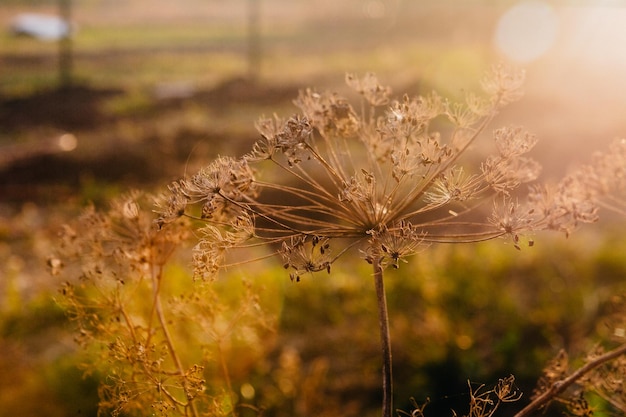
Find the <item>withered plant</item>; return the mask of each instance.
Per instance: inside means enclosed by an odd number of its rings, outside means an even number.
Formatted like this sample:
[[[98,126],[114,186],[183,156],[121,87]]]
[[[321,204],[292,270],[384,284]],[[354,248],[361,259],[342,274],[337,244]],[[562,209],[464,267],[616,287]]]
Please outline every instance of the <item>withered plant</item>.
[[[330,273],[334,263],[345,254],[357,254],[371,265],[377,297],[382,357],[383,391],[382,416],[392,416],[392,360],[384,277],[386,268],[398,268],[408,257],[435,243],[471,243],[507,236],[515,248],[533,244],[532,233],[542,229],[569,233],[578,223],[595,221],[597,208],[586,188],[568,179],[554,186],[534,185],[526,198],[519,195],[519,186],[536,180],[541,166],[526,155],[536,143],[535,136],[516,126],[487,129],[502,107],[522,97],[523,73],[496,66],[482,82],[483,94],[467,94],[464,102],[450,102],[434,92],[425,96],[392,98],[390,88],[381,85],[373,74],[346,77],[347,84],[361,97],[355,106],[341,94],[303,90],[294,102],[301,112],[287,118],[263,118],[256,124],[261,137],[242,158],[220,157],[190,177],[172,183],[158,202],[158,226],[165,231],[183,218],[197,221],[199,241],[193,252],[195,276],[209,280],[221,270],[259,256],[280,255],[294,282],[316,272]],[[472,156],[470,151],[491,146],[489,155]],[[258,248],[267,248],[267,255],[259,252]]]
[[[594,347],[580,360],[574,361],[566,351],[562,350],[546,365],[528,404],[513,416],[526,417],[543,413],[553,403],[559,404],[569,416],[588,417],[594,415],[594,408],[588,400],[588,395],[594,395],[604,401],[606,412],[626,413],[626,295],[614,294],[608,301],[605,314],[598,322],[601,331]],[[622,216],[626,215],[626,139],[613,139],[607,151],[594,153],[591,162],[583,165],[569,173],[557,186],[533,186],[529,196],[532,202],[540,201],[539,196],[558,195],[562,201],[560,211],[566,207],[565,201],[569,201],[572,205],[585,204],[585,222],[596,218],[598,209],[604,209]],[[470,402],[468,416],[492,416],[503,400],[495,394],[500,386],[509,387],[514,402],[522,397],[514,387],[513,376],[499,381],[498,385],[491,391],[472,390],[470,385]],[[424,405],[413,404],[415,408],[411,415],[423,416]],[[578,362],[577,366],[572,366],[574,362]]]
[[[382,357],[383,417],[392,417],[392,362],[384,274],[388,268],[397,268],[409,257],[436,243],[471,243],[504,237],[516,248],[533,244],[533,233],[545,229],[569,234],[580,223],[595,222],[599,205],[625,212],[612,197],[611,189],[624,187],[625,141],[616,141],[611,152],[596,157],[595,163],[552,185],[535,184],[541,166],[527,155],[538,139],[520,127],[488,128],[500,109],[522,96],[523,74],[497,65],[482,82],[483,94],[467,94],[463,102],[452,102],[435,93],[397,98],[371,74],[345,77],[358,99],[357,105],[335,93],[302,90],[295,101],[301,112],[287,118],[262,118],[257,125],[260,136],[250,152],[239,158],[219,157],[195,174],[172,183],[153,205],[141,194],[129,194],[117,201],[109,212],[101,214],[90,208],[75,227],[66,226],[63,235],[63,257],[50,258],[50,267],[80,277],[63,286],[64,299],[79,328],[79,341],[98,350],[109,369],[101,391],[101,411],[140,415],[148,405],[160,415],[236,415],[224,346],[239,342],[258,349],[269,326],[266,317],[258,312],[255,291],[248,288],[236,306],[225,303],[213,290],[214,277],[224,268],[278,255],[295,283],[313,273],[330,273],[336,261],[344,255],[358,256],[370,264],[377,297]],[[578,372],[564,373],[545,385],[518,417],[525,416],[552,401],[569,385],[625,352],[623,347],[599,354]],[[470,416],[492,416],[500,404],[520,398],[512,377],[502,379],[492,390],[470,385]],[[168,267],[177,247],[190,239],[197,239],[191,255],[196,282],[191,292]],[[221,394],[207,389],[205,363],[217,362],[225,385]],[[184,355],[179,347],[192,332],[195,336],[191,356],[203,358],[198,361]],[[528,191],[520,190],[521,184],[529,184]],[[411,415],[422,415],[422,406]]]
[[[190,288],[188,275],[177,270],[174,256],[177,249],[189,242],[191,228],[186,218],[169,223],[167,230],[158,230],[154,222],[153,199],[139,192],[131,192],[114,201],[110,210],[102,213],[90,206],[74,224],[63,227],[59,254],[48,261],[54,274],[65,274],[71,278],[63,284],[61,301],[78,329],[77,340],[91,355],[85,365],[86,372],[99,372],[102,376],[99,410],[100,415],[217,416],[231,416],[237,414],[233,388],[230,381],[229,356],[243,349],[250,359],[262,354],[264,339],[270,335],[273,327],[268,315],[259,310],[258,290],[244,283],[241,297],[229,300],[219,296],[217,291],[209,282],[197,283]],[[213,367],[220,380],[207,379],[206,365]]]

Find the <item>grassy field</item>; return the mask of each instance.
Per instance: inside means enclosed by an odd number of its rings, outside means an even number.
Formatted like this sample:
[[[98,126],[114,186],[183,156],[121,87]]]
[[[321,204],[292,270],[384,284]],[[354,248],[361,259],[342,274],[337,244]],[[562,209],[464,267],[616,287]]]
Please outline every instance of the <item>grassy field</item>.
[[[257,136],[253,123],[262,115],[291,115],[298,90],[309,87],[345,92],[344,73],[373,71],[398,94],[424,94],[433,89],[453,99],[478,88],[482,72],[502,58],[491,42],[497,19],[513,1],[309,1],[260,0],[260,66],[250,79],[247,30],[247,1],[189,0],[75,1],[73,15],[79,29],[73,43],[73,86],[58,90],[57,44],[11,36],[5,29],[16,14],[24,11],[56,13],[48,4],[13,0],[0,6],[0,280],[0,368],[5,376],[0,385],[0,415],[96,415],[98,373],[83,378],[76,365],[82,361],[63,311],[54,301],[61,283],[46,272],[45,263],[56,242],[59,225],[74,218],[89,200],[101,208],[129,188],[162,189],[169,181],[194,171],[218,155],[238,155],[249,149]],[[421,401],[431,396],[433,416],[467,404],[467,380],[491,383],[513,372],[529,394],[545,362],[562,346],[579,355],[592,342],[603,303],[623,289],[624,261],[623,218],[608,220],[569,239],[539,236],[536,247],[519,253],[501,241],[469,247],[436,247],[390,277],[389,288],[398,408],[409,409],[412,395]],[[277,319],[277,331],[252,363],[231,357],[235,385],[254,384],[259,404],[268,406],[267,415],[323,415],[366,416],[379,414],[379,357],[372,288],[349,271],[361,271],[362,263],[348,263],[335,275],[292,285],[279,262],[266,264],[262,274],[243,268],[220,284],[223,291],[236,297],[241,275],[264,288],[264,305]],[[587,160],[592,150],[602,148],[613,136],[626,135],[626,93],[618,61],[586,60],[563,46],[527,66],[527,97],[498,116],[496,126],[519,123],[540,136],[536,154],[548,178],[562,175],[572,163]],[[570,41],[578,18],[588,15],[584,3],[562,11],[563,41]],[[64,133],[75,136],[78,146],[67,153],[55,145]]]

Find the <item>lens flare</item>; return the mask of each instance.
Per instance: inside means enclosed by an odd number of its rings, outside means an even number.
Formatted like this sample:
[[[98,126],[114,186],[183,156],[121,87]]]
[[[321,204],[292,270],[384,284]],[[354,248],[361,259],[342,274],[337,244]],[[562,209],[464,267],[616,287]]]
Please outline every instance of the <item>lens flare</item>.
[[[523,63],[534,61],[540,57],[552,47],[556,39],[558,31],[558,19],[552,7],[541,1],[525,1],[517,4],[506,11],[499,20],[494,36],[494,41],[499,50],[512,60]]]

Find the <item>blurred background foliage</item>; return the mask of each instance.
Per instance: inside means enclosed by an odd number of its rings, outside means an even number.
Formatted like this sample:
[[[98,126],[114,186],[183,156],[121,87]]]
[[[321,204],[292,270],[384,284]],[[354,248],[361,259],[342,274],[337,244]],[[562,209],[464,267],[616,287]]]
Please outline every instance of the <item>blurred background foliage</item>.
[[[73,0],[72,17],[78,29],[72,41],[72,85],[58,88],[57,43],[13,36],[8,29],[16,14],[27,12],[57,14],[57,3],[44,0],[8,0],[0,5],[0,366],[0,416],[95,416],[101,371],[84,374],[81,365],[90,355],[78,350],[63,310],[55,301],[61,283],[46,272],[46,260],[54,248],[59,225],[76,217],[87,201],[105,208],[109,200],[132,187],[154,190],[204,164],[218,154],[239,155],[255,141],[254,122],[260,115],[291,114],[298,89],[310,86],[344,91],[343,73],[374,71],[399,94],[422,94],[434,89],[451,98],[476,88],[484,70],[503,57],[492,41],[498,20],[516,1],[310,1],[259,0],[258,67],[250,67],[250,0],[217,1]],[[409,410],[411,396],[420,402],[430,396],[432,415],[449,415],[451,407],[462,413],[467,402],[467,380],[489,383],[513,373],[528,398],[544,364],[562,347],[574,357],[590,348],[603,328],[602,312],[622,294],[626,273],[624,219],[611,217],[570,237],[536,236],[536,246],[519,252],[503,241],[466,246],[433,246],[388,276],[397,408]],[[237,304],[243,277],[260,292],[263,309],[278,319],[274,337],[247,359],[239,348],[228,356],[234,386],[246,402],[266,409],[266,415],[377,415],[380,402],[378,333],[374,292],[366,263],[344,261],[331,275],[317,274],[292,285],[278,261],[233,270],[216,284],[225,299]],[[589,153],[626,131],[622,110],[626,104],[626,89],[620,77],[626,61],[619,51],[601,52],[624,39],[613,23],[625,12],[622,6],[563,0],[555,5],[561,29],[557,45],[535,61],[520,63],[529,71],[527,98],[502,113],[495,124],[521,123],[541,138],[535,157],[543,162],[547,178],[561,176],[572,163],[588,160]],[[170,271],[191,286],[185,261]],[[221,381],[208,378],[210,388],[219,391]],[[253,409],[241,409],[241,415],[256,414]]]

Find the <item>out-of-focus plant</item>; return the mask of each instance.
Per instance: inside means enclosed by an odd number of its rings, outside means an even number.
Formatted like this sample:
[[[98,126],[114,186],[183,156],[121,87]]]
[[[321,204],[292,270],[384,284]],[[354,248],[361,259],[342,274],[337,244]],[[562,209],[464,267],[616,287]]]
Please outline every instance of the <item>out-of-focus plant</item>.
[[[591,162],[582,166],[578,169],[574,171],[568,176],[568,180],[572,183],[577,183],[585,189],[596,204],[603,209],[607,210],[626,217],[626,138],[614,139],[609,145],[609,149],[603,152],[599,151],[594,154]]]
[[[526,156],[536,143],[535,136],[518,127],[505,127],[493,131],[494,151],[476,166],[469,165],[466,155],[502,107],[522,97],[523,74],[497,65],[482,83],[486,96],[468,94],[464,103],[452,103],[436,94],[412,98],[407,96],[393,101],[390,88],[381,85],[372,73],[360,78],[348,74],[346,83],[362,97],[356,108],[345,98],[334,93],[319,92],[309,89],[302,91],[295,102],[302,112],[289,118],[262,118],[257,125],[261,137],[248,154],[240,158],[220,157],[191,177],[172,183],[159,203],[159,226],[164,230],[182,218],[194,219],[203,225],[195,232],[200,236],[193,255],[196,276],[208,280],[222,269],[247,260],[243,257],[254,247],[275,248],[274,253],[280,255],[294,282],[314,272],[330,272],[335,261],[343,255],[357,251],[371,266],[377,295],[383,365],[383,416],[392,416],[391,344],[383,275],[386,267],[398,268],[402,261],[433,243],[470,243],[508,236],[518,250],[523,243],[533,244],[530,233],[540,230],[555,230],[569,233],[578,223],[596,221],[596,207],[584,188],[575,183],[563,182],[554,187],[534,186],[526,201],[515,196],[519,185],[536,180],[540,169],[538,163]]]
[[[530,403],[514,417],[526,417],[546,407],[553,402],[564,404],[569,414],[579,416],[589,416],[593,414],[593,408],[588,401],[588,394],[594,394],[602,398],[606,406],[622,413],[626,412],[626,355],[626,311],[623,294],[614,294],[609,303],[607,314],[600,322],[601,335],[595,347],[588,352],[581,365],[572,370],[570,356],[564,349],[546,367]],[[626,139],[619,138],[612,141],[607,151],[595,153],[591,162],[582,166],[565,177],[565,182],[587,193],[591,201],[599,207],[622,216],[626,215]]]
[[[132,192],[116,200],[108,212],[100,213],[91,206],[74,225],[64,226],[59,254],[48,261],[53,273],[62,273],[79,278],[69,280],[63,285],[61,302],[78,328],[77,341],[93,355],[85,370],[99,370],[105,377],[100,388],[100,412],[104,415],[181,415],[188,416],[211,415],[236,415],[238,406],[228,367],[229,357],[244,349],[248,358],[258,357],[270,343],[264,342],[271,333],[272,325],[270,317],[258,308],[258,291],[245,283],[241,296],[231,301],[218,295],[210,282],[198,283],[190,288],[189,275],[178,271],[173,261],[176,250],[188,240],[190,228],[185,218],[174,222],[165,231],[155,228],[152,201],[142,193]],[[204,368],[212,364],[220,378],[207,378]],[[239,361],[241,366],[253,366],[251,362]]]

